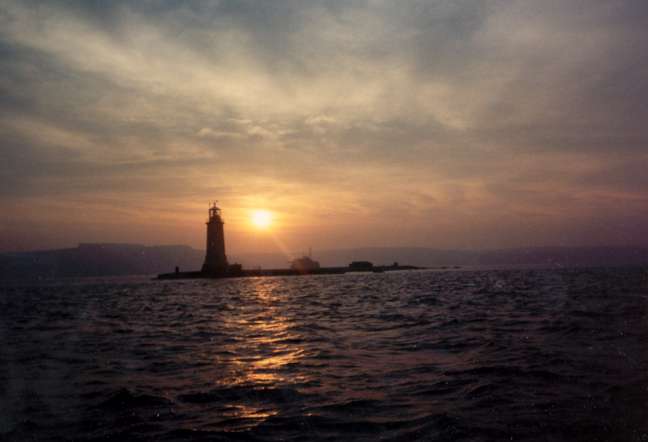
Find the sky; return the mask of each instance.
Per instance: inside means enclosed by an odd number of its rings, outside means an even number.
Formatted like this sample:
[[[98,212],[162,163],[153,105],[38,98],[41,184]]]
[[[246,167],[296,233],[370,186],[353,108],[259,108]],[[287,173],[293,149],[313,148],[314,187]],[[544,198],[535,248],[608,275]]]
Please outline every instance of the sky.
[[[81,241],[153,244],[186,244],[203,249],[208,202],[217,199],[224,215],[228,250],[234,253],[378,246],[411,246],[469,249],[570,245],[648,245],[648,3],[644,0],[468,0],[337,0],[105,1],[97,0],[58,1],[0,0],[0,252],[74,246]],[[255,208],[272,211],[274,223],[268,230],[253,229],[248,216]]]

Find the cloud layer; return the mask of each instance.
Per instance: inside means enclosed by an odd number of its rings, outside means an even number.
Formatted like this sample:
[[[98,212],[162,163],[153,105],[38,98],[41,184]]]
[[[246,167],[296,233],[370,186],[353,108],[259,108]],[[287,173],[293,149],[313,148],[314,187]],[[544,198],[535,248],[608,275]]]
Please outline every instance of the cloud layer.
[[[230,1],[208,2],[144,1],[83,1],[39,2],[4,0],[0,3],[0,191],[4,216],[0,221],[0,249],[14,249],[57,246],[97,240],[202,244],[204,209],[208,200],[218,198],[226,211],[231,249],[262,252],[280,242],[290,248],[377,245],[418,245],[444,247],[500,247],[547,244],[647,243],[645,225],[648,220],[648,79],[648,5],[643,1],[416,1]],[[275,240],[251,234],[244,221],[248,209],[264,206],[279,213]]]

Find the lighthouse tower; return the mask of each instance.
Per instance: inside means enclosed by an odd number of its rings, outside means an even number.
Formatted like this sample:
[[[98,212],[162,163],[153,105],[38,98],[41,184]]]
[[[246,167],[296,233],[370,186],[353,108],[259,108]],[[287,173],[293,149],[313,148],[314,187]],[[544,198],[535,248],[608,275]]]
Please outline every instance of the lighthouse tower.
[[[209,209],[209,218],[207,222],[207,235],[206,254],[205,261],[202,268],[202,273],[213,275],[217,275],[226,273],[228,269],[228,264],[225,252],[225,247],[223,221],[219,209],[214,202]]]

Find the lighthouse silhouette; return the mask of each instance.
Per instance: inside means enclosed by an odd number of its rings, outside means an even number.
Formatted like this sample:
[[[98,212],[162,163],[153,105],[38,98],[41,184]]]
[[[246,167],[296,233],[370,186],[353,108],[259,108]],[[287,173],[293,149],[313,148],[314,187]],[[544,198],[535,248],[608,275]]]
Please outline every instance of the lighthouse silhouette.
[[[209,209],[209,217],[207,223],[207,239],[205,260],[202,269],[203,273],[211,275],[219,275],[227,273],[228,269],[228,264],[225,252],[224,227],[224,223],[219,209],[214,201]]]

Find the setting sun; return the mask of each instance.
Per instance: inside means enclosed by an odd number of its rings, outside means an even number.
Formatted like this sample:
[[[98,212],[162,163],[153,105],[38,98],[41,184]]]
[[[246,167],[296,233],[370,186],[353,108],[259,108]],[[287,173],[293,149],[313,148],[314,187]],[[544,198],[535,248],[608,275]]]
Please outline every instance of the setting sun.
[[[256,210],[251,213],[251,217],[250,219],[253,226],[258,229],[266,229],[270,227],[272,223],[273,219],[272,213],[266,210]]]

